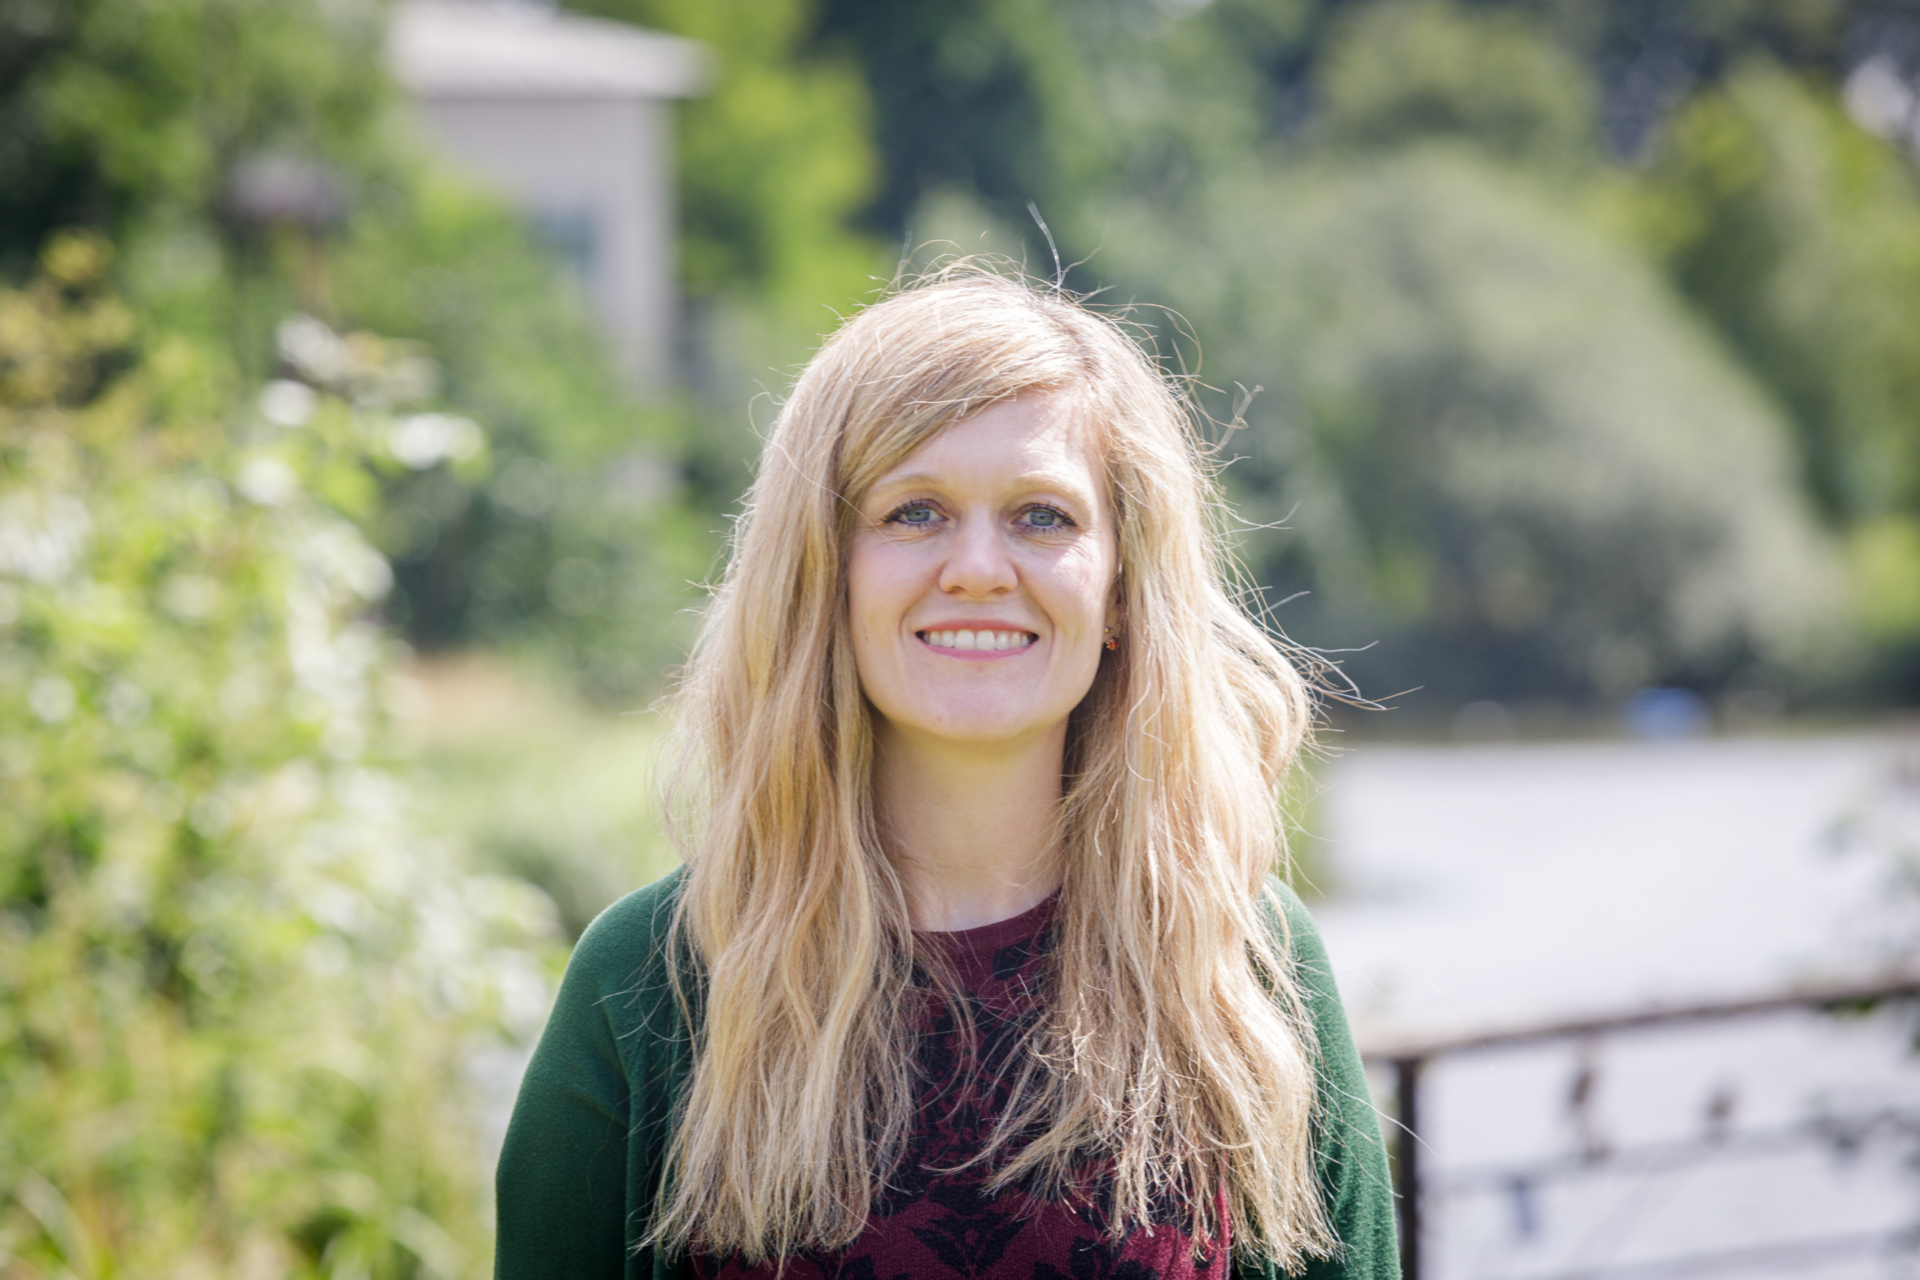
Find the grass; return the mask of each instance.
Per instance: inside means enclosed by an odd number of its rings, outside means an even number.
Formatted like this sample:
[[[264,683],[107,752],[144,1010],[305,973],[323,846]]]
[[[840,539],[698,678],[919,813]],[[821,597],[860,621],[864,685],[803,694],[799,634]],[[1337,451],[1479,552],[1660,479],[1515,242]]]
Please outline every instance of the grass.
[[[661,718],[649,712],[618,716],[593,709],[573,695],[499,659],[469,656],[421,661],[409,674],[416,696],[407,722],[426,822],[462,842],[475,868],[525,879],[552,897],[563,930],[574,939],[600,911],[627,892],[661,876],[678,864],[655,822],[652,782],[655,760],[664,736]]]

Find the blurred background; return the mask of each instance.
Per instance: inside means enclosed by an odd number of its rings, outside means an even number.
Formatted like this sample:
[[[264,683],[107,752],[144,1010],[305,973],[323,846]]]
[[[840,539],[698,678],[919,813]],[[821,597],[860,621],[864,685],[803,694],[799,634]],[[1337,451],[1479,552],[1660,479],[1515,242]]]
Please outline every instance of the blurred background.
[[[475,1276],[487,1273],[490,1154],[570,941],[604,904],[674,865],[651,822],[656,713],[784,387],[836,321],[907,271],[988,253],[1125,315],[1192,389],[1236,510],[1236,547],[1270,624],[1330,661],[1326,732],[1297,805],[1299,882],[1319,909],[1387,1111],[1420,1130],[1399,1161],[1425,1276],[1891,1275],[1920,1242],[1920,1087],[1908,1049],[1920,915],[1920,369],[1920,7],[1907,0],[683,0],[0,0],[0,1276]]]

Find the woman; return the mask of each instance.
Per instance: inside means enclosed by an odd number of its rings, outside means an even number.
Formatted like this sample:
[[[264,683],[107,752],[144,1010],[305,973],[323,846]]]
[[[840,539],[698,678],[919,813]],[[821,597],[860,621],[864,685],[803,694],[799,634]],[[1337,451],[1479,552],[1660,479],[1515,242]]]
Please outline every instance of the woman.
[[[1180,397],[1119,326],[1052,292],[960,267],[857,314],[812,360],[781,411],[679,699],[678,825],[687,868],[609,908],[582,937],[522,1089],[499,1166],[499,1276],[1393,1276],[1397,1270],[1380,1133],[1317,938],[1298,902],[1272,874],[1285,853],[1274,796],[1305,735],[1311,706],[1301,676],[1226,590],[1209,520],[1218,506]]]

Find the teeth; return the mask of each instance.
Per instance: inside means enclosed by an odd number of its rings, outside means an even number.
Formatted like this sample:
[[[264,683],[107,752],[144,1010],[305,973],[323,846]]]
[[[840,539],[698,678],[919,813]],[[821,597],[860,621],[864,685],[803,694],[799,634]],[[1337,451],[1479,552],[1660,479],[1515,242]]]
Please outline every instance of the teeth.
[[[961,650],[984,650],[999,651],[1023,649],[1031,644],[1034,638],[1031,634],[1023,631],[977,630],[951,630],[929,631],[920,633],[925,642],[934,647]]]

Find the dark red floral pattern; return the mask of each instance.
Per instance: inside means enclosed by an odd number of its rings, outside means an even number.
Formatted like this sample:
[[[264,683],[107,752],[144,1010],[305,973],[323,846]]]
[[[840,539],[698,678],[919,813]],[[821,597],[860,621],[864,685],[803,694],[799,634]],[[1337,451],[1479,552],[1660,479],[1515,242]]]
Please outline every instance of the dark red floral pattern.
[[[1176,1226],[1170,1204],[1151,1226],[1137,1227],[1116,1243],[1106,1235],[1094,1207],[1040,1199],[1019,1188],[987,1194],[988,1171],[976,1166],[948,1173],[981,1151],[1008,1099],[1013,1068],[1043,995],[1052,910],[1051,900],[1020,916],[979,929],[924,936],[939,940],[964,997],[965,1018],[946,1000],[929,996],[917,1053],[921,1092],[916,1124],[900,1168],[877,1199],[866,1231],[851,1247],[837,1253],[808,1253],[787,1259],[783,1275],[793,1280],[1220,1280],[1228,1274],[1222,1246],[1195,1251],[1192,1238]],[[756,1266],[695,1251],[692,1270],[703,1280],[771,1280],[782,1272],[772,1262]]]

